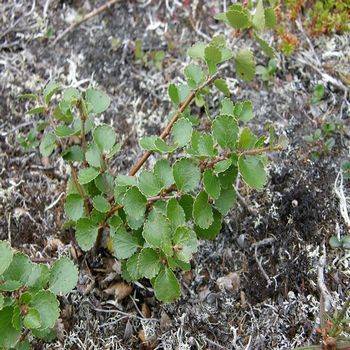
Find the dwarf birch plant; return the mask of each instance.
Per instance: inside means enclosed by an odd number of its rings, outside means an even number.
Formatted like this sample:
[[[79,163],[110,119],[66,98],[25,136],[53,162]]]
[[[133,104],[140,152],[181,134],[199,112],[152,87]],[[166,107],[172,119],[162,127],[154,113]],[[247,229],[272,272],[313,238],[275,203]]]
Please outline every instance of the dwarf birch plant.
[[[143,137],[139,143],[144,152],[127,174],[113,174],[109,166],[110,161],[121,149],[115,130],[108,124],[97,125],[95,117],[107,110],[111,101],[107,94],[94,88],[89,88],[83,91],[75,88],[61,89],[57,83],[51,81],[37,100],[43,102],[29,112],[48,116],[50,123],[41,139],[40,150],[43,156],[59,155],[70,165],[71,175],[68,184],[64,209],[70,224],[74,229],[77,243],[83,251],[93,251],[107,241],[107,246],[114,256],[122,261],[123,278],[127,281],[135,281],[142,278],[149,279],[159,300],[169,303],[180,296],[180,285],[174,271],[178,269],[189,270],[191,257],[197,250],[199,239],[214,239],[220,231],[223,218],[236,203],[236,191],[234,185],[238,174],[250,188],[261,190],[268,179],[265,169],[267,162],[266,153],[282,149],[275,139],[264,136],[256,137],[247,124],[254,116],[252,103],[248,101],[232,101],[230,91],[220,67],[225,62],[234,61],[237,78],[249,81],[255,76],[255,62],[253,52],[245,48],[235,53],[228,48],[223,35],[213,37],[210,43],[197,43],[188,50],[188,56],[193,60],[184,70],[185,84],[169,84],[168,93],[174,108],[168,124],[160,135]],[[253,14],[241,5],[231,5],[227,11],[216,17],[235,29],[250,31],[267,56],[274,56],[274,50],[259,36],[263,30],[271,27],[275,20],[273,8],[264,8],[260,0]],[[205,110],[207,129],[193,113],[193,103]],[[208,110],[211,93],[219,93],[222,97],[217,110]],[[154,167],[149,169],[146,162],[151,155],[156,159]]]
[[[58,260],[50,267],[45,264],[34,264],[25,254],[14,251],[6,241],[0,241],[0,349],[30,349],[29,343],[27,337],[30,332],[32,336],[44,339],[48,339],[55,338],[55,333],[53,329],[59,316],[59,303],[56,295],[68,294],[75,286],[78,279],[78,271],[72,261],[67,258],[62,258]]]

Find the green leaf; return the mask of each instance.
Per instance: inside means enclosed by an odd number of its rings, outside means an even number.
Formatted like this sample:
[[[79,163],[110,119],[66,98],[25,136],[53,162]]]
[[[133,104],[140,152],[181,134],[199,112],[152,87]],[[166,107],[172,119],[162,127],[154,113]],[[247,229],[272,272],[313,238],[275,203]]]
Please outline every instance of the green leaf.
[[[23,93],[25,94],[20,94],[18,97],[18,99],[23,100],[37,100],[38,98],[38,96],[36,94],[32,93]]]
[[[71,87],[66,89],[65,89],[62,94],[62,96],[63,100],[67,102],[68,104],[72,104],[72,103],[77,101],[81,98],[81,94],[78,89]]]
[[[204,73],[200,66],[199,66],[192,63],[186,67],[184,71],[188,84],[191,89],[195,89],[196,88],[204,81],[205,77]]]
[[[187,119],[185,118],[181,118],[174,124],[171,133],[173,137],[174,142],[178,147],[182,147],[187,145],[190,141],[191,140],[192,132],[193,131],[191,122]]]
[[[41,329],[53,328],[59,316],[59,303],[56,297],[52,292],[48,291],[40,291],[34,295],[30,303],[31,307],[37,310],[40,316],[41,324]]]
[[[275,12],[273,8],[269,7],[267,8],[266,8],[264,13],[265,17],[265,25],[267,29],[272,29],[276,26],[277,22]]]
[[[238,51],[238,52],[235,59],[236,67],[236,71],[238,75],[238,77],[246,81],[250,81],[254,78],[255,74],[255,63],[253,53],[248,49],[242,49]]]
[[[37,107],[32,108],[26,112],[28,113],[26,114],[30,115],[39,114],[43,114],[45,111],[46,110],[44,106],[39,106]]]
[[[222,191],[219,198],[215,201],[215,205],[218,210],[223,216],[226,215],[236,202],[236,198],[237,196],[235,190],[231,187]]]
[[[173,167],[173,174],[176,185],[181,192],[189,192],[194,190],[197,186],[199,182],[200,178],[200,171],[197,165],[190,160],[191,159],[183,158],[177,161],[176,161]]]
[[[217,175],[218,174],[225,172],[232,164],[232,160],[230,159],[226,159],[221,161],[220,161],[215,164],[214,167],[214,171]]]
[[[217,141],[219,145],[223,148],[228,148],[235,149],[236,143],[238,136],[238,127],[237,123],[233,117],[227,115],[217,116],[214,121],[212,127],[213,135]]]
[[[259,31],[260,31],[264,30],[265,26],[265,13],[262,0],[259,0],[256,7],[254,15],[252,21],[254,27]]]
[[[106,172],[101,174],[96,178],[95,177],[94,182],[96,186],[101,192],[106,194],[109,195],[113,194],[114,180],[113,176],[110,174]]]
[[[228,98],[224,98],[221,102],[221,109],[220,111],[221,115],[226,115],[231,116],[235,115],[233,113],[234,107],[233,102]]]
[[[146,242],[153,248],[159,248],[163,250],[166,255],[170,255],[172,253],[171,242],[170,243],[171,237],[171,228],[170,221],[163,215],[156,210],[153,209],[150,213],[144,225],[142,235]]]
[[[213,74],[216,72],[217,68],[216,69],[217,64],[221,62],[222,57],[221,52],[216,46],[212,45],[208,45],[205,49],[204,52],[205,56],[205,60],[208,66],[209,74]]]
[[[131,187],[125,194],[123,201],[124,209],[127,215],[137,220],[143,218],[146,208],[147,200],[145,196],[141,193],[137,187]]]
[[[139,246],[138,240],[136,236],[126,231],[125,227],[121,224],[111,235],[111,237],[113,244],[115,254],[118,259],[125,259],[131,257],[137,250]]]
[[[76,221],[81,218],[84,212],[84,199],[78,194],[71,194],[66,197],[65,205],[64,203],[64,209],[66,214],[71,220]]]
[[[93,197],[92,201],[93,203],[93,207],[100,212],[105,213],[107,213],[111,208],[111,206],[107,199],[101,195],[96,195],[98,196]]]
[[[40,153],[41,153],[43,157],[49,157],[56,147],[56,136],[52,133],[46,133],[42,139],[39,147]]]
[[[190,90],[188,86],[189,85],[184,84],[180,84],[178,87],[179,94],[180,100],[180,102],[184,102],[188,96],[190,92]]]
[[[79,219],[76,225],[76,230],[75,234],[78,244],[81,248],[82,250],[86,251],[90,250],[93,246],[96,240],[98,233],[98,228],[97,224],[94,224],[90,219],[86,218],[83,218]]]
[[[190,271],[191,269],[191,264],[180,260],[174,257],[167,257],[168,267],[173,270],[180,269],[183,271]]]
[[[43,94],[46,105],[47,103],[48,105],[53,95],[60,90],[60,85],[54,81],[50,81],[45,87],[43,90]]]
[[[87,184],[92,181],[99,175],[99,171],[96,169],[92,167],[88,167],[90,168],[84,168],[79,170],[78,177],[78,182],[82,185]]]
[[[329,243],[331,247],[331,248],[335,249],[336,248],[340,248],[342,245],[341,239],[340,241],[337,236],[333,236],[329,239]]]
[[[204,229],[198,226],[195,226],[195,233],[196,231],[198,237],[204,239],[215,239],[216,237],[220,232],[222,225],[222,216],[218,210],[214,209],[213,212],[213,217],[214,219],[212,224],[206,229]]]
[[[14,309],[12,306],[8,306],[0,310],[0,348],[4,347],[5,349],[9,349],[15,346],[19,340],[21,334],[20,330],[16,330],[13,325],[12,322],[13,313]]]
[[[227,20],[231,27],[235,29],[243,29],[248,28],[250,27],[249,14],[247,10],[243,9],[237,10],[239,9],[232,9],[227,12],[226,15]]]
[[[212,224],[213,220],[213,214],[211,205],[208,202],[208,195],[203,191],[201,191],[197,196],[194,202],[193,207],[193,217],[196,224],[202,228],[207,228]]]
[[[254,36],[256,41],[258,42],[261,48],[266,55],[271,58],[275,57],[275,52],[273,48],[263,39],[259,37],[259,36],[255,34]]]
[[[18,290],[19,288],[23,286],[23,285],[24,284],[19,281],[11,280],[7,280],[3,282],[0,280],[2,282],[0,285],[0,291],[6,292],[10,292]]]
[[[187,52],[188,56],[192,58],[193,59],[198,59],[205,60],[205,52],[206,44],[201,42],[195,44],[190,48],[189,48]]]
[[[22,341],[18,343],[17,344],[15,348],[15,350],[31,350],[31,348],[30,344],[28,340],[23,340],[25,341]]]
[[[115,181],[118,186],[135,186],[137,185],[137,181],[135,177],[127,175],[120,174],[116,176],[116,181]]]
[[[28,280],[27,285],[30,289],[30,290],[34,290],[45,289],[47,286],[50,274],[50,272],[48,266],[44,264],[33,264],[32,266],[32,270],[29,276]]]
[[[44,340],[45,342],[49,342],[53,341],[56,337],[56,332],[54,329],[50,329],[49,328],[45,329],[32,329],[31,332],[37,338]]]
[[[197,252],[198,243],[196,233],[187,227],[181,226],[176,229],[176,230],[173,236],[173,242],[175,246],[174,248],[175,252],[175,256],[180,260],[185,262],[189,262],[191,260],[193,253]]]
[[[100,151],[98,147],[95,143],[90,143],[85,154],[86,160],[91,167],[100,168],[101,166],[101,155]]]
[[[157,149],[156,145],[155,147],[155,142],[158,138],[158,137],[153,135],[151,136],[147,136],[140,139],[139,143],[141,148],[142,148],[145,150],[152,151],[156,151]]]
[[[117,143],[110,149],[106,155],[106,159],[110,159],[114,157],[114,155],[116,155],[121,150],[122,144],[123,143],[119,142]]]
[[[197,147],[198,155],[201,156],[209,157],[213,157],[217,155],[217,151],[214,147],[214,141],[212,135],[204,133],[201,133],[199,138],[198,141]]]
[[[183,209],[185,214],[186,221],[188,221],[193,218],[192,217],[193,207],[194,199],[191,195],[187,194],[185,194],[180,198],[179,203]]]
[[[267,177],[265,169],[260,157],[258,156],[240,156],[238,162],[239,170],[241,174],[243,179],[250,187],[258,189],[262,189],[267,181]]]
[[[160,272],[156,278],[154,284],[154,289],[155,295],[157,299],[163,302],[171,302],[175,300],[180,297],[181,293],[180,286],[178,281],[175,275],[171,269],[166,268]]]
[[[64,150],[61,154],[62,158],[67,161],[72,161],[82,162],[84,159],[84,154],[81,147],[77,145],[74,145]]]
[[[174,182],[173,172],[171,167],[169,161],[165,159],[161,159],[156,162],[156,163],[154,167],[154,174],[157,178],[163,189],[171,186]]]
[[[182,207],[175,198],[171,198],[167,203],[166,211],[168,219],[170,220],[172,224],[175,228],[179,226],[185,225],[186,220],[185,213]]]
[[[55,128],[55,132],[56,136],[60,138],[64,138],[69,137],[75,134],[77,132],[74,129],[65,125],[60,125]]]
[[[54,262],[53,266],[52,266],[50,271],[49,286],[49,290],[55,294],[66,294],[73,290],[77,283],[78,279],[78,269],[70,259],[65,257],[62,257]]]
[[[39,312],[37,310],[33,308],[29,308],[28,312],[25,316],[23,320],[23,326],[29,329],[33,329],[40,328],[41,326],[41,320]]]
[[[241,131],[239,138],[238,144],[238,148],[244,150],[254,148],[257,138],[252,132],[249,128],[243,128]]]
[[[149,279],[151,279],[155,277],[158,273],[161,267],[160,258],[156,251],[150,248],[146,248],[142,249],[138,257],[138,265],[140,274],[145,277]]]
[[[230,95],[231,94],[226,82],[224,79],[216,79],[214,82],[214,84],[218,90],[222,92],[225,96],[229,97]]]
[[[219,197],[221,189],[220,182],[217,176],[215,176],[212,170],[209,169],[204,172],[203,176],[203,180],[204,188],[208,195],[214,199],[220,198]]]
[[[171,83],[168,88],[168,93],[171,101],[176,105],[178,105],[180,102],[180,95],[177,86],[175,84]]]
[[[192,149],[189,149],[187,153],[192,154],[199,156],[209,157],[213,157],[217,155],[217,151],[214,147],[214,141],[211,135],[209,134],[203,133],[197,132],[199,131],[194,131],[191,139]]]
[[[16,330],[21,330],[22,325],[21,312],[21,311],[18,305],[15,305],[14,308],[12,319],[12,324]]]
[[[6,282],[1,284],[0,285],[0,290],[9,291],[18,289],[18,285],[23,286],[26,284],[31,273],[33,265],[30,260],[25,254],[19,253],[15,253],[13,256],[10,264],[0,278],[0,280],[2,279]],[[18,283],[10,283],[13,281]],[[5,284],[8,282],[10,284]]]
[[[91,88],[86,91],[85,98],[86,102],[87,102],[92,113],[97,114],[102,113],[109,107],[110,103],[110,99],[108,95],[103,92],[99,90],[91,89]]]
[[[240,112],[239,115],[239,119],[243,121],[243,122],[247,122],[251,120],[254,116],[252,102],[247,100],[248,101],[243,101],[239,108]]]
[[[116,134],[113,128],[107,124],[103,124],[96,127],[93,132],[93,138],[95,142],[99,149],[103,152],[107,152],[111,150],[114,145],[116,141]]]
[[[161,184],[158,179],[152,172],[143,170],[140,174],[138,180],[138,186],[140,190],[144,195],[148,197],[155,196],[159,193],[162,188]]]
[[[154,143],[155,143],[156,150],[162,153],[170,153],[174,152],[177,147],[178,146],[169,145],[162,139],[158,137],[155,141]]]
[[[131,280],[135,281],[142,277],[139,266],[138,261],[139,255],[140,254],[136,253],[127,260],[126,264],[127,272]]]
[[[4,297],[1,293],[0,295],[0,309],[1,311],[4,305],[5,301],[5,299]]]
[[[8,241],[0,241],[0,275],[9,267],[12,261],[13,257],[13,251]]]

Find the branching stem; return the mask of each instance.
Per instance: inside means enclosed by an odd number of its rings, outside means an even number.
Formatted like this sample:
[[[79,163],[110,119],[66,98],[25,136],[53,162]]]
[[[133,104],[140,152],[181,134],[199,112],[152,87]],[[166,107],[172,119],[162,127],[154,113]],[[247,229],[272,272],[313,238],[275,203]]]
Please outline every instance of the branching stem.
[[[204,88],[212,83],[218,76],[218,72],[212,76],[208,78],[205,82],[196,89],[190,93],[190,94],[186,99],[181,105],[179,109],[177,110],[172,118],[159,137],[164,140],[169,134],[175,122],[179,119],[181,115],[185,110],[193,101],[197,93]],[[139,159],[131,169],[129,173],[130,176],[134,176],[148,159],[152,153],[151,151],[146,151]]]

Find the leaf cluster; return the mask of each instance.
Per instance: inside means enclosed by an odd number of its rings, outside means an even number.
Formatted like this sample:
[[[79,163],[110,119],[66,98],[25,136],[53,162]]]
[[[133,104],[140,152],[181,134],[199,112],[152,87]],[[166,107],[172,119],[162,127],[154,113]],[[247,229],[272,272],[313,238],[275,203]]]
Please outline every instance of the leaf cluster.
[[[59,316],[59,303],[56,295],[68,294],[75,286],[78,279],[78,271],[72,261],[67,258],[61,258],[55,261],[50,268],[45,264],[38,264],[31,262],[29,258],[24,254],[13,250],[7,241],[0,241],[0,349],[29,349],[29,343],[24,339],[29,332],[35,337],[46,339],[50,339],[55,338],[54,326]]]
[[[106,111],[110,103],[108,95],[93,87],[84,91],[73,88],[63,89],[55,82],[49,83],[38,100],[44,101],[29,113],[52,113],[52,122],[46,130],[39,147],[43,157],[57,152],[71,167],[71,177],[68,182],[64,208],[68,220],[67,225],[74,227],[76,240],[83,251],[88,251],[99,245],[101,241],[107,241],[107,247],[114,256],[122,261],[122,274],[125,281],[135,281],[142,278],[149,279],[159,300],[169,303],[180,296],[180,285],[175,274],[176,269],[189,270],[192,256],[197,250],[200,239],[214,239],[220,231],[224,217],[236,203],[235,181],[239,175],[248,186],[258,190],[262,189],[267,181],[267,152],[281,149],[277,139],[255,135],[248,125],[254,114],[252,103],[248,101],[232,101],[229,86],[225,78],[219,75],[219,65],[234,58],[237,77],[248,81],[253,79],[256,70],[254,56],[250,49],[241,49],[235,55],[227,45],[224,36],[215,36],[209,44],[197,43],[188,50],[188,55],[193,61],[184,68],[185,83],[169,84],[168,93],[175,110],[167,127],[160,136],[145,136],[138,142],[145,153],[128,174],[115,174],[110,168],[110,159],[120,151],[121,145],[117,142],[118,136],[111,125],[98,123],[96,116]],[[259,36],[261,31],[272,26],[275,21],[273,12],[259,1],[254,12],[240,5],[231,5],[226,13],[217,17],[236,29],[252,29],[258,43],[267,55],[273,56],[273,49]],[[212,88],[223,95],[218,110],[210,110]],[[202,124],[191,108],[192,101],[205,110],[206,119]],[[154,167],[146,168],[145,162],[152,153],[155,157]],[[51,104],[54,95],[56,102]]]

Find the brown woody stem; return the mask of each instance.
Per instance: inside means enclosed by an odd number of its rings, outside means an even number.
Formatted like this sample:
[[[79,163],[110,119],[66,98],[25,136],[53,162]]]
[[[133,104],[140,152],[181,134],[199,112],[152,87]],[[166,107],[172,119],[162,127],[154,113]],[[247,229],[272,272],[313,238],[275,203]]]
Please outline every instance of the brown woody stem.
[[[164,140],[169,134],[174,124],[180,117],[187,107],[191,104],[195,97],[197,93],[205,87],[209,85],[218,77],[218,72],[212,76],[208,78],[205,82],[196,89],[190,93],[190,94],[183,103],[178,110],[177,110],[172,118],[159,137]],[[151,151],[146,151],[130,170],[129,175],[134,176],[148,159],[152,153]]]
[[[86,144],[85,129],[85,122],[87,118],[87,115],[83,105],[83,103],[81,100],[78,104],[78,108],[80,113],[80,117],[82,125],[81,126],[81,143],[84,155],[85,158],[85,153],[87,148]]]
[[[77,173],[75,168],[72,163],[70,163],[71,169],[72,177],[74,184],[80,195],[84,200],[84,205],[86,214],[89,214],[90,210],[89,209],[89,204],[88,199],[83,188],[80,184],[78,180]]]

